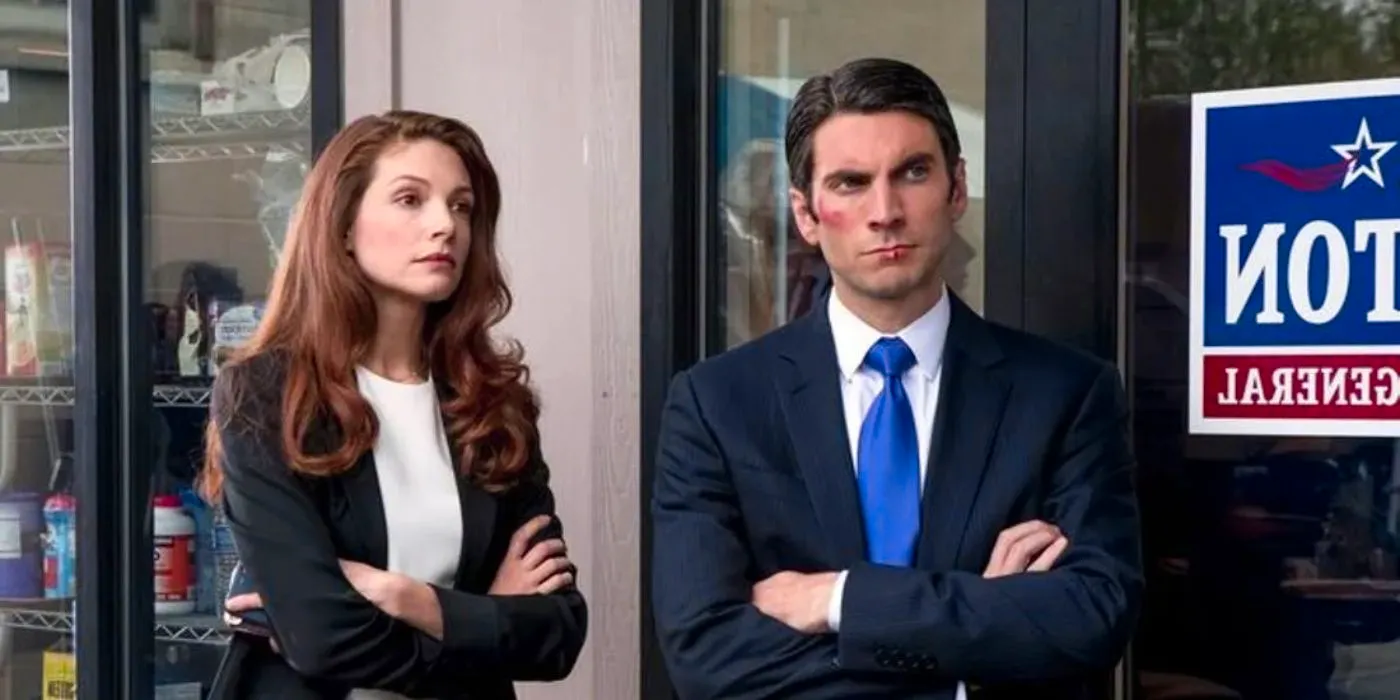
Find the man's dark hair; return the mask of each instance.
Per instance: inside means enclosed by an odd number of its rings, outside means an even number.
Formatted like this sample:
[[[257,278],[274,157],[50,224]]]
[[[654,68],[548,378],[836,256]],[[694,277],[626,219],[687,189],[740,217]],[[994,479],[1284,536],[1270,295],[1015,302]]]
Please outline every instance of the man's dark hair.
[[[813,167],[813,140],[815,132],[825,121],[840,113],[872,114],[893,111],[906,111],[927,119],[935,128],[946,162],[950,177],[954,174],[961,152],[959,140],[948,103],[941,89],[933,79],[920,69],[902,61],[884,58],[865,58],[849,62],[828,73],[812,77],[803,84],[795,96],[786,124],[785,143],[789,175],[795,188],[807,195],[810,208]]]

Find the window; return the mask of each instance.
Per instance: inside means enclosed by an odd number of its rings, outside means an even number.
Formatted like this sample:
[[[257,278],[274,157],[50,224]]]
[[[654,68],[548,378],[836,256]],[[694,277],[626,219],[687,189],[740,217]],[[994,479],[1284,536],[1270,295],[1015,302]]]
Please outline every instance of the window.
[[[150,90],[147,127],[151,144],[143,234],[145,315],[150,324],[150,358],[157,409],[152,420],[152,521],[156,544],[154,682],[158,693],[194,697],[208,688],[228,634],[219,617],[236,553],[218,514],[191,491],[193,478],[201,467],[203,430],[210,386],[225,355],[248,339],[260,319],[261,305],[312,155],[311,62],[312,0],[216,0],[204,2],[161,3],[145,52]],[[166,565],[165,557],[183,556],[183,535],[193,535],[192,564]]]
[[[984,297],[984,267],[979,255],[983,249],[985,216],[986,2],[963,0],[878,0],[863,3],[810,0],[725,0],[721,6],[720,73],[718,78],[715,168],[717,176],[713,255],[716,299],[710,303],[720,332],[710,334],[708,345],[721,349],[745,342],[781,325],[808,310],[828,276],[819,252],[802,241],[789,215],[783,135],[789,103],[804,80],[853,59],[870,56],[895,57],[921,67],[938,82],[949,99],[967,165],[970,204],[942,270],[951,289],[980,312]]]
[[[1128,234],[1125,288],[1128,302],[1127,378],[1130,387],[1145,537],[1146,605],[1134,649],[1140,697],[1266,698],[1270,700],[1389,698],[1400,694],[1400,605],[1396,598],[1400,544],[1400,451],[1395,440],[1188,435],[1186,426],[1189,310],[1191,94],[1204,91],[1400,76],[1400,8],[1391,2],[1304,0],[1293,2],[1197,2],[1178,0],[1139,0],[1133,9],[1129,44],[1131,66]],[[1378,140],[1400,138],[1400,119],[1372,122]]]

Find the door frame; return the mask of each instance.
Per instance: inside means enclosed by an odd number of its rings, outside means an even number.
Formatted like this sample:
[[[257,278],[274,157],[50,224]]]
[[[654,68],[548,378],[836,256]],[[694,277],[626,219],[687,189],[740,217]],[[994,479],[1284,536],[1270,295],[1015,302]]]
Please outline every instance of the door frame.
[[[1023,0],[986,0],[987,201],[984,241],[985,313],[992,320],[1070,343],[1106,360],[1119,361],[1120,176],[1123,18],[1127,10],[1119,0],[1068,0],[1052,3]],[[718,78],[722,0],[646,0],[641,7],[641,472],[641,697],[645,700],[674,698],[655,634],[651,606],[651,520],[649,510],[660,414],[672,375],[700,361],[719,346],[719,267],[715,261],[717,173],[709,151],[716,142],[714,111]],[[1122,697],[1126,688],[1115,687],[1104,695]]]
[[[140,27],[154,9],[147,0],[71,0],[69,9],[71,174],[75,349],[73,425],[74,488],[80,508],[77,523],[77,617],[75,627],[80,698],[149,699],[154,686],[155,618],[151,556],[153,541],[149,515],[153,469],[152,369],[149,362],[149,320],[143,306],[146,299],[151,123],[145,95],[148,78]],[[313,76],[310,101],[311,145],[316,154],[342,126],[341,0],[309,0]]]

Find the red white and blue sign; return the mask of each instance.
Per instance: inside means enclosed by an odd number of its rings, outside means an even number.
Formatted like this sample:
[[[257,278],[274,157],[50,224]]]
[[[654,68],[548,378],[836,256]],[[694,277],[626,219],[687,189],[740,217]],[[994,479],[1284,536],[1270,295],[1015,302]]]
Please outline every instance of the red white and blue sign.
[[[1207,93],[1192,98],[1190,424],[1192,433],[1225,434],[1400,437],[1400,315],[1395,274],[1400,237],[1400,78]]]

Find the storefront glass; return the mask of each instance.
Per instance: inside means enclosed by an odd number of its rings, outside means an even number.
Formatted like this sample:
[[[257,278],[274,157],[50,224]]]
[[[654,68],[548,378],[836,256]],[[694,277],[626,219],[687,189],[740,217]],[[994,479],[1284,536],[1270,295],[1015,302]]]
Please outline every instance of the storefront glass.
[[[161,2],[155,26],[145,50],[150,87],[149,116],[150,160],[144,232],[146,318],[150,321],[151,357],[156,408],[151,443],[158,457],[152,465],[152,528],[155,541],[155,650],[153,676],[157,697],[197,698],[216,670],[227,634],[217,614],[236,555],[221,519],[192,492],[191,481],[198,469],[210,384],[226,354],[248,337],[260,316],[260,307],[311,157],[311,65],[309,39],[312,0],[240,0],[236,2]],[[186,552],[187,541],[194,544],[192,559]]]
[[[719,281],[715,286],[723,348],[746,342],[808,310],[826,275],[820,254],[801,240],[789,217],[783,134],[789,103],[804,80],[857,57],[880,56],[904,59],[924,69],[938,81],[950,101],[967,167],[970,204],[943,270],[949,285],[974,308],[981,310],[984,297],[982,252],[985,215],[986,0],[882,0],[860,3],[813,0],[724,0],[721,6],[720,63],[717,91],[716,198],[719,203],[711,233]]]
[[[1190,238],[1190,94],[1203,91],[1400,76],[1400,3],[1363,0],[1261,0],[1253,2],[1201,2],[1197,0],[1138,0],[1132,5],[1128,47],[1131,64],[1128,235],[1125,289],[1128,306],[1126,374],[1131,392],[1146,540],[1147,602],[1134,651],[1139,698],[1375,699],[1400,697],[1400,580],[1396,562],[1400,536],[1400,443],[1392,439],[1324,439],[1307,437],[1190,436],[1186,431]],[[1371,123],[1378,139],[1400,138],[1400,115]]]
[[[70,224],[69,34],[67,2],[0,1],[0,216],[3,223],[4,301],[3,340],[0,344],[0,698],[69,697],[76,679],[72,610],[77,588],[75,521],[78,509],[89,510],[73,498],[73,365],[75,358],[72,261],[73,230]]]

